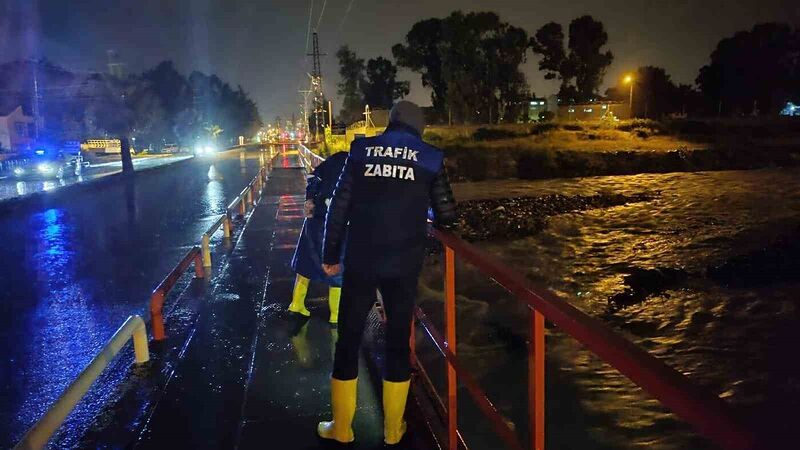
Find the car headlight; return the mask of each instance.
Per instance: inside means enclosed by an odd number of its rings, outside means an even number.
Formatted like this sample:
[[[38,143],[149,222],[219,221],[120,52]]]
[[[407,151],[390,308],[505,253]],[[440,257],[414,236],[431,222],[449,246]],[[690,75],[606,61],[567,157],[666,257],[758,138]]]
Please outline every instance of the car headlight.
[[[37,165],[37,170],[41,173],[45,174],[49,173],[53,171],[53,167],[51,165],[44,163]]]
[[[214,151],[213,147],[209,146],[206,146],[204,149],[205,153],[210,154],[214,152]]]
[[[14,174],[17,175],[22,175],[26,172],[25,171],[23,168],[19,167],[15,168],[14,169]]]
[[[204,147],[198,145],[198,146],[195,147],[195,153],[199,155],[202,155],[204,152]]]

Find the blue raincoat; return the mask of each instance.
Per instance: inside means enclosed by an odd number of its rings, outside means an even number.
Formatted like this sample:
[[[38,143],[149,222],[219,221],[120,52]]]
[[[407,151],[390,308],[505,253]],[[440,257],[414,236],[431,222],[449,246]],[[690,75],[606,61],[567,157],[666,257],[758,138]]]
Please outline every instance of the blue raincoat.
[[[347,152],[340,152],[329,157],[323,162],[307,177],[306,200],[313,200],[314,204],[313,217],[306,218],[291,263],[292,269],[298,274],[315,281],[323,281],[334,287],[341,287],[342,281],[342,271],[334,277],[327,277],[322,268],[322,254],[326,212],[345,162],[348,156]]]

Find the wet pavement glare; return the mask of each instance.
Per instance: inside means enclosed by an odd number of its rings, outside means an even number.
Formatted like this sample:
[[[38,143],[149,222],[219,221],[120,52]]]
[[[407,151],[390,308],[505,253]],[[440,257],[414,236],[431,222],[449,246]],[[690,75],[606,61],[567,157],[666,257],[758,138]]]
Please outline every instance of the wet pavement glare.
[[[146,314],[150,292],[192,246],[197,244],[201,235],[258,171],[258,159],[248,159],[243,168],[237,155],[210,160],[192,159],[155,172],[138,174],[132,181],[120,181],[91,190],[82,190],[73,197],[56,199],[39,207],[3,213],[0,217],[2,256],[0,260],[0,340],[3,344],[0,368],[0,448],[10,447],[32,423],[39,418],[130,314]],[[73,415],[92,414],[96,405],[80,405]]]

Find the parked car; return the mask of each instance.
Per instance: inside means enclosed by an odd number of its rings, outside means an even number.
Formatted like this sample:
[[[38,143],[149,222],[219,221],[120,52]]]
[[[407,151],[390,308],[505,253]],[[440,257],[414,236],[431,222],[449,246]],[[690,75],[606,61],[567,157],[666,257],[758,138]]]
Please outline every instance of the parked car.
[[[58,149],[46,146],[34,146],[34,150],[24,159],[24,163],[16,166],[13,171],[15,177],[22,180],[31,179],[37,180],[46,179],[60,179],[80,176],[85,165],[81,153],[67,153]]]

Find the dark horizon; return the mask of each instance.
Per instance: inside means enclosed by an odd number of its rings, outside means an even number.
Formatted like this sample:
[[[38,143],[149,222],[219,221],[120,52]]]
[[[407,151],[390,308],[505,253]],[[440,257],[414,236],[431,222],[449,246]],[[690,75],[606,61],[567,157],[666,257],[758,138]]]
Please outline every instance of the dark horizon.
[[[39,1],[3,0],[0,4],[0,62],[29,57],[43,57],[72,71],[105,71],[107,49],[116,50],[130,73],[138,73],[164,60],[173,60],[184,73],[196,70],[216,74],[234,86],[240,84],[256,101],[265,122],[279,115],[286,117],[296,110],[301,100],[297,90],[305,87],[311,59],[305,56],[310,7],[313,3],[311,29],[319,23],[320,45],[327,56],[321,61],[326,93],[333,98],[338,112],[339,97],[334,95],[339,72],[334,52],[345,43],[361,57],[391,56],[391,46],[401,41],[415,22],[431,17],[444,17],[456,9],[467,11],[492,10],[502,18],[532,35],[543,23],[554,21],[567,25],[573,18],[587,13],[604,23],[609,35],[608,47],[614,54],[614,61],[606,74],[601,91],[614,84],[624,73],[645,65],[663,66],[676,82],[694,85],[699,68],[707,62],[718,41],[762,22],[800,23],[800,10],[791,1],[779,0],[751,1],[734,4],[717,0],[672,2],[642,1],[573,2],[568,5],[536,5],[529,1],[513,0],[495,2],[465,1],[424,2],[416,0],[374,3],[346,0],[256,3],[206,0],[133,1],[123,0],[105,9],[101,0],[90,0],[70,5],[54,0]],[[558,88],[556,81],[546,81],[537,67],[538,58],[530,53],[524,71],[533,92],[540,96],[554,93]],[[412,81],[409,99],[424,105],[430,104],[430,93],[420,85],[418,74],[403,70],[400,78]]]

